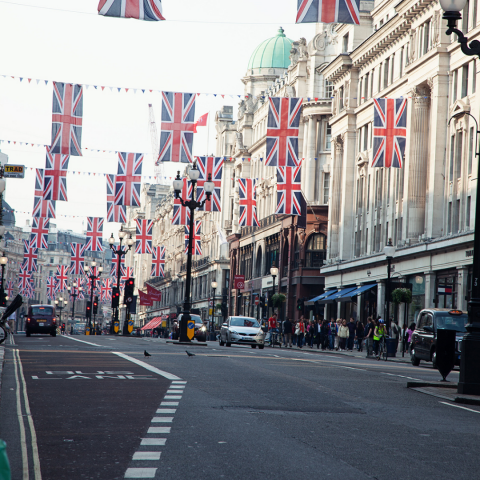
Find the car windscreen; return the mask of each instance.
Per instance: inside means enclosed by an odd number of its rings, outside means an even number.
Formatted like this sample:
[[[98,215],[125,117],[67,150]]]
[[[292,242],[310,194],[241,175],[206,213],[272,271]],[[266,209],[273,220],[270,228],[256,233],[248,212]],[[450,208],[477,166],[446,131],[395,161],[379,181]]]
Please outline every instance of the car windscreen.
[[[465,326],[468,322],[468,314],[457,315],[453,315],[446,312],[438,312],[435,314],[436,320],[436,325],[437,329],[444,329],[453,330],[464,333],[466,332]]]
[[[256,320],[252,318],[242,317],[232,317],[230,321],[230,326],[253,327],[251,328],[259,327],[261,327],[260,326]]]
[[[53,316],[53,308],[49,306],[33,306],[32,309],[32,315],[37,316],[45,315],[46,316]]]

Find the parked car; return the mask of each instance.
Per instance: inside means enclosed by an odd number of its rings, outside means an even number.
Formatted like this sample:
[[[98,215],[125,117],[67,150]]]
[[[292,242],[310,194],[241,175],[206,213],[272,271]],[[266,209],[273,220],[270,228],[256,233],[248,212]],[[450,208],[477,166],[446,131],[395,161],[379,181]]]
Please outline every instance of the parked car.
[[[219,340],[220,346],[226,345],[228,348],[233,344],[244,344],[249,345],[253,348],[259,347],[260,349],[264,348],[265,333],[256,319],[251,317],[237,316],[232,316],[227,318],[227,321],[222,326],[220,331]]]
[[[466,311],[447,309],[431,308],[429,309],[424,309],[419,313],[416,328],[412,335],[411,350],[411,362],[414,366],[418,366],[421,360],[426,361],[431,361],[436,369],[436,349],[437,331],[440,329],[447,329],[456,331],[455,354],[455,365],[460,365],[461,346],[463,337],[467,331],[464,326],[468,323],[468,314]]]
[[[207,328],[203,322],[200,316],[196,314],[190,314],[191,319],[195,321],[195,331],[194,338],[198,340],[197,341],[201,342],[205,342],[206,340],[207,332]],[[177,319],[179,326],[183,314],[179,314]]]
[[[28,310],[25,326],[25,333],[28,338],[31,334],[40,333],[49,334],[52,336],[56,336],[57,327],[55,313],[55,308],[51,305],[31,305]]]

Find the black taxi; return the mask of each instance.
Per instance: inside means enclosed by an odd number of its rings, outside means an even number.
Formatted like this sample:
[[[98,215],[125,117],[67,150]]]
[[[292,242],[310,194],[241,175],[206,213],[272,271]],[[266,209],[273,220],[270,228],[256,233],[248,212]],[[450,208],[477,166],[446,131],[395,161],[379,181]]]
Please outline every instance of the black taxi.
[[[411,362],[414,366],[418,366],[421,360],[432,362],[435,369],[436,365],[436,347],[437,331],[440,329],[447,329],[456,331],[455,356],[455,364],[460,365],[461,344],[464,336],[467,332],[465,326],[468,322],[468,315],[466,311],[436,308],[422,309],[418,316],[416,328],[412,335],[411,350]]]

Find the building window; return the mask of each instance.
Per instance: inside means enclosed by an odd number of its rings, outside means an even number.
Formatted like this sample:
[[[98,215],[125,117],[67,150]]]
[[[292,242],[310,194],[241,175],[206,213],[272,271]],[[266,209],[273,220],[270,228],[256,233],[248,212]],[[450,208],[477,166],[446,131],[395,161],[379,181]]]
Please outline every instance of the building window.
[[[326,129],[326,134],[325,149],[326,151],[330,151],[331,149],[331,139],[332,135],[331,124],[330,126],[327,122]]]
[[[450,150],[450,158],[449,177],[449,181],[452,182],[453,180],[453,174],[454,170],[453,166],[454,162],[455,142],[455,135],[451,135]]]
[[[462,67],[462,87],[461,98],[467,97],[468,93],[468,73],[469,71],[468,64],[467,64]]]
[[[452,100],[453,102],[457,100],[457,90],[458,74],[458,70],[455,70],[453,73],[452,86]]]
[[[369,97],[369,93],[368,89],[369,85],[369,74],[367,73],[364,78],[364,98],[366,101]]]
[[[425,23],[424,28],[423,50],[423,54],[425,54],[427,53],[429,49],[430,39],[430,21]]]
[[[277,234],[267,238],[266,245],[266,251],[265,268],[264,275],[269,275],[271,266],[275,263],[276,266],[279,267],[279,249],[280,245],[279,238],[279,234]]]
[[[471,196],[468,196],[467,198],[466,211],[466,218],[465,223],[466,229],[470,229],[471,207]]]
[[[472,63],[472,89],[471,87],[472,92],[470,93],[474,94],[476,91],[476,60],[473,60]]]
[[[329,199],[330,179],[330,173],[328,172],[324,172],[324,183],[323,188],[324,186],[323,197],[323,202],[324,204],[328,204],[329,203]]]
[[[297,270],[300,266],[300,248],[298,240],[298,237],[295,238],[294,251],[294,262],[293,266],[294,270]]]
[[[391,59],[391,68],[390,83],[393,83],[395,74],[395,54],[392,54]]]
[[[306,268],[319,268],[323,265],[326,254],[325,246],[326,244],[325,240],[325,236],[321,234],[313,234],[309,239],[307,243],[306,252]]]
[[[399,78],[401,78],[403,74],[403,65],[404,51],[404,47],[402,47],[400,51],[399,66]]]
[[[349,39],[349,35],[347,32],[347,34],[343,36],[343,48],[342,53],[348,53],[348,45]]]
[[[339,109],[340,111],[344,109],[344,88],[343,86],[339,88]]]
[[[325,83],[325,97],[328,98],[332,98],[333,94],[333,87],[334,87],[332,83],[326,80]]]
[[[383,88],[385,88],[388,86],[389,64],[389,58],[387,58],[384,63],[384,67],[383,82]]]
[[[473,157],[475,153],[474,151],[475,147],[474,143],[475,137],[474,127],[470,127],[469,147],[469,151],[467,163],[467,174],[470,175],[472,174],[472,169]]]
[[[456,147],[455,162],[455,179],[457,179],[461,177],[461,172],[462,152],[463,134],[460,130],[460,132],[457,132]]]

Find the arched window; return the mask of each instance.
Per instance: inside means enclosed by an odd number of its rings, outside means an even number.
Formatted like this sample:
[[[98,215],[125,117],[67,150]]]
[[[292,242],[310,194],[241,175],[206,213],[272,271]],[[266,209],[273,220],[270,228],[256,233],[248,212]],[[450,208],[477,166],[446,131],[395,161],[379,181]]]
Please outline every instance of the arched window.
[[[319,268],[323,266],[324,260],[326,256],[326,237],[321,234],[313,234],[308,240],[307,244],[306,253],[306,259],[305,266],[308,268]]]
[[[300,264],[300,248],[298,240],[298,237],[295,238],[294,249],[294,260],[293,267],[295,270],[299,268]]]

